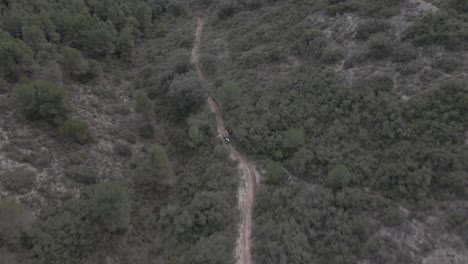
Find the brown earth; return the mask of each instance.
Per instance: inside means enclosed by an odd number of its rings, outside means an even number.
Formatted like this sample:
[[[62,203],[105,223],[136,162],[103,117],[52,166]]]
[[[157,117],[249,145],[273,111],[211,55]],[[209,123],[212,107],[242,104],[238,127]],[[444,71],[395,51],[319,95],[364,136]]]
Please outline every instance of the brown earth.
[[[252,212],[255,189],[256,183],[259,178],[259,174],[251,162],[239,152],[236,149],[233,145],[224,143],[224,145],[229,152],[231,159],[239,162],[239,167],[242,172],[242,182],[239,188],[238,197],[238,205],[242,215],[239,230],[239,234],[237,239],[236,252],[236,263],[241,264],[251,264],[250,244],[252,217]],[[195,37],[194,46],[192,52],[192,62],[195,66],[197,74],[200,79],[205,79],[205,74],[201,66],[198,61],[198,57],[204,23],[203,17],[197,17],[197,28],[195,32]],[[214,97],[208,94],[207,104],[216,117],[218,135],[222,140],[222,135],[225,130],[224,122],[220,108]]]

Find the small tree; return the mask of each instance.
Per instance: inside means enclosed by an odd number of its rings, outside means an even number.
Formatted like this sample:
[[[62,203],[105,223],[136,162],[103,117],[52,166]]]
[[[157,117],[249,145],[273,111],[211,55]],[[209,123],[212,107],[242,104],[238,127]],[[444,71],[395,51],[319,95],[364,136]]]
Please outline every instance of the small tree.
[[[301,146],[304,145],[305,141],[304,130],[301,128],[291,128],[287,130],[285,134],[285,138],[283,140],[283,146],[287,148],[296,148]]]
[[[17,243],[20,236],[23,232],[27,230],[30,219],[30,215],[22,205],[15,202],[6,200],[2,200],[0,203],[0,241],[5,241],[5,242],[14,244]]]
[[[26,81],[15,86],[12,92],[11,97],[13,104],[18,108],[26,112],[32,119],[48,119],[57,124],[62,123],[66,116],[72,109],[68,99],[63,88],[47,81],[38,80],[36,81]]]
[[[112,182],[108,182],[96,186],[93,202],[94,204],[94,214],[101,225],[110,232],[125,230],[130,222],[130,213],[131,209],[130,204],[130,200],[127,188],[120,184]]]
[[[351,175],[347,168],[344,165],[341,164],[334,166],[328,175],[327,182],[328,186],[332,188],[333,190],[337,190],[347,186],[350,183],[351,179]]]
[[[133,28],[129,26],[125,26],[120,32],[117,41],[117,51],[124,55],[129,55],[133,49],[135,45],[135,41],[133,33]]]
[[[372,58],[377,59],[384,59],[388,57],[392,54],[393,50],[393,47],[392,40],[385,36],[378,34],[371,36],[368,41],[368,44],[369,54]]]
[[[68,47],[65,47],[62,52],[63,57],[63,61],[62,61],[67,71],[74,77],[78,77],[85,74],[89,71],[90,67],[88,63],[79,50],[72,48]]]
[[[465,0],[450,0],[450,6],[458,11],[463,12],[468,12],[468,2]]]
[[[240,87],[238,83],[231,81],[226,81],[220,88],[219,95],[222,103],[228,106],[231,106],[238,102],[240,98],[242,92]]]
[[[194,147],[202,143],[203,141],[203,134],[201,130],[197,127],[191,126],[193,127],[190,127],[188,132],[190,140],[189,145],[190,147]]]
[[[88,123],[85,122],[80,120],[74,119],[70,119],[66,121],[65,121],[63,125],[60,127],[60,132],[65,136],[71,138],[77,142],[77,143],[82,144],[86,143],[90,138],[89,127]]]
[[[280,162],[270,161],[267,163],[266,170],[267,178],[267,182],[273,184],[278,184],[282,179],[283,181],[285,173],[282,166]]]
[[[205,90],[203,85],[197,77],[193,75],[184,75],[175,77],[172,83],[169,88],[168,97],[169,105],[172,111],[173,118],[177,121],[183,120],[186,117],[191,113],[197,110],[200,106],[204,104],[205,96],[204,94]]]
[[[7,89],[8,85],[6,81],[1,78],[0,79],[0,93],[5,92],[3,91],[7,91]]]
[[[143,186],[147,186],[153,188],[158,186],[169,187],[173,185],[175,180],[175,176],[172,167],[172,165],[167,155],[165,150],[162,146],[158,145],[153,145],[150,150],[148,157],[139,165],[136,171],[137,182]]]
[[[0,76],[8,77],[9,78],[13,77],[17,77],[23,74],[31,72],[33,67],[34,62],[32,50],[20,39],[15,39],[8,33],[0,31]]]
[[[23,39],[28,46],[36,53],[41,49],[41,45],[45,44],[47,41],[44,36],[44,33],[39,27],[35,26],[23,26],[22,31]]]
[[[137,113],[141,113],[148,120],[153,112],[153,108],[152,101],[147,97],[146,93],[142,90],[138,90],[134,93],[135,105],[135,110]]]
[[[86,32],[85,43],[86,50],[84,51],[88,54],[90,53],[96,56],[104,56],[108,54],[113,54],[115,51],[114,40],[115,42],[115,36],[111,30],[103,26],[103,27]]]

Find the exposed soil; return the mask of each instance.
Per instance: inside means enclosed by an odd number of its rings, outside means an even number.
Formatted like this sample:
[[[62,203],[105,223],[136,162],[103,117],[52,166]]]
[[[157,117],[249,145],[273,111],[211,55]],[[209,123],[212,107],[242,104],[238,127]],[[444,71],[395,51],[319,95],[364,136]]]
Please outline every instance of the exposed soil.
[[[229,144],[224,144],[229,152],[231,159],[239,162],[239,167],[242,172],[242,183],[239,188],[238,197],[238,205],[242,214],[239,229],[239,235],[237,239],[236,250],[236,263],[241,264],[251,264],[250,244],[253,202],[256,183],[259,178],[259,174],[251,162],[237,151],[233,145]],[[198,62],[198,57],[204,23],[204,19],[201,17],[197,17],[197,28],[195,34],[194,46],[192,52],[192,62],[195,66],[197,74],[200,79],[205,79],[205,75],[201,66]],[[209,95],[208,94],[207,103],[212,112],[215,113],[217,124],[218,137],[222,138],[222,134],[225,130],[224,123],[219,105],[213,96]]]

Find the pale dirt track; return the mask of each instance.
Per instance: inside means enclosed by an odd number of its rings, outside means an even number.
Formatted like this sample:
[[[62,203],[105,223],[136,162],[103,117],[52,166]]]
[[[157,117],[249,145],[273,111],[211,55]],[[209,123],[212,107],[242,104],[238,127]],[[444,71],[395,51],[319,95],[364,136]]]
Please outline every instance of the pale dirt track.
[[[236,245],[236,264],[251,264],[250,243],[252,220],[252,212],[255,188],[256,183],[259,178],[259,175],[252,163],[238,152],[232,144],[225,144],[225,146],[229,152],[230,158],[239,162],[239,167],[242,171],[242,182],[239,188],[238,199],[238,205],[242,215],[239,230],[239,234]],[[192,52],[192,62],[195,66],[197,74],[200,79],[205,79],[204,71],[198,62],[198,57],[204,23],[204,19],[201,17],[197,17],[197,28],[195,34],[194,46]],[[216,117],[218,135],[222,140],[222,134],[225,129],[223,120],[219,105],[211,95],[208,95],[207,104]]]

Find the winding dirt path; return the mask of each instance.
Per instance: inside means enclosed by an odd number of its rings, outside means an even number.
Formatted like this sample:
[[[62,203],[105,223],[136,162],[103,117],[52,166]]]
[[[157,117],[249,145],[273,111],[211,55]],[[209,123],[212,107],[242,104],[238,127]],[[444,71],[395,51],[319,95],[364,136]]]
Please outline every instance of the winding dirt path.
[[[236,264],[251,264],[250,243],[252,219],[252,212],[255,188],[256,184],[259,179],[259,174],[251,162],[237,151],[233,145],[223,143],[229,152],[231,159],[239,162],[239,167],[242,171],[242,182],[239,188],[238,197],[238,205],[242,215],[239,230],[239,234],[236,245]],[[192,52],[192,62],[195,66],[197,75],[201,79],[205,79],[205,74],[201,66],[198,61],[198,57],[204,23],[204,19],[201,17],[197,17],[197,28],[195,34],[194,46]],[[215,98],[208,94],[207,103],[212,112],[215,113],[217,124],[218,137],[222,138],[222,134],[225,129],[220,107]]]

